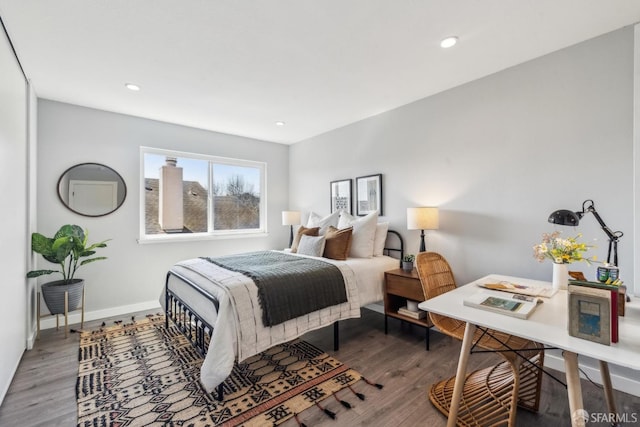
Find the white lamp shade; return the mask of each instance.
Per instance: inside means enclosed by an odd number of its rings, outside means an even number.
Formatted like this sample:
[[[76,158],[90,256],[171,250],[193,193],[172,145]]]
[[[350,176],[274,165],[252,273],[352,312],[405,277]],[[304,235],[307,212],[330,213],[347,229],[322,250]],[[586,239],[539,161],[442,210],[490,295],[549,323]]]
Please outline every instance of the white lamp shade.
[[[297,225],[301,224],[301,215],[300,211],[282,211],[282,225]]]
[[[415,208],[407,208],[407,229],[412,230],[435,230],[439,228],[439,215],[437,207],[419,207]]]

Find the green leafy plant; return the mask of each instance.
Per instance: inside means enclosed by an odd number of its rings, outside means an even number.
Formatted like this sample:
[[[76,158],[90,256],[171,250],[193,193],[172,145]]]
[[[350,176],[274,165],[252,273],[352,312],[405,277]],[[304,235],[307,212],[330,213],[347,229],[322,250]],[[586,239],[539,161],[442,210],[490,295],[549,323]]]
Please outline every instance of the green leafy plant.
[[[63,225],[56,233],[53,238],[49,238],[39,233],[32,233],[31,246],[33,251],[42,255],[45,260],[60,266],[60,270],[51,270],[45,269],[29,271],[27,277],[32,278],[54,273],[60,273],[63,277],[63,284],[68,284],[72,283],[76,272],[80,266],[93,262],[106,259],[106,257],[96,257],[85,259],[81,261],[81,258],[91,257],[96,253],[95,249],[100,248],[105,248],[107,240],[87,246],[88,236],[88,232],[84,230],[78,225]]]
[[[403,257],[402,261],[407,262],[414,262],[415,258],[415,255],[411,254],[408,254]]]

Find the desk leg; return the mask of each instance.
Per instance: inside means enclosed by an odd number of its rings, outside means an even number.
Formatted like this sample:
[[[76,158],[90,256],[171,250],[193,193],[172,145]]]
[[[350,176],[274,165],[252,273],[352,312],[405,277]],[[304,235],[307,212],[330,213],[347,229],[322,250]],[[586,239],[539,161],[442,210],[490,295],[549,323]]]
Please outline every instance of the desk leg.
[[[564,351],[563,355],[564,357],[568,394],[571,423],[572,427],[584,427],[587,421],[582,415],[583,403],[578,365],[578,357],[576,353]]]
[[[461,348],[452,398],[451,405],[448,418],[447,427],[455,427],[456,425],[459,407],[466,377],[466,370],[476,328],[474,324],[467,323]]]
[[[607,404],[608,410],[610,414],[617,414],[615,403],[610,375],[608,366],[608,362],[600,361],[599,363],[603,387]]]

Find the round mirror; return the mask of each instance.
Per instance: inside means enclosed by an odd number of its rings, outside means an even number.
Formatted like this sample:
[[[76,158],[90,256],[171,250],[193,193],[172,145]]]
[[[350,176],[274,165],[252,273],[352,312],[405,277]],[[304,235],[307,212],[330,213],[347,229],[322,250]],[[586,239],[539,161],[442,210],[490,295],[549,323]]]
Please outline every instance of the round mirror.
[[[116,171],[105,165],[96,163],[82,163],[69,168],[61,176],[57,183],[58,195],[63,204],[72,211],[81,215],[93,217],[104,216],[117,210],[123,203],[126,197],[126,186],[124,180]]]

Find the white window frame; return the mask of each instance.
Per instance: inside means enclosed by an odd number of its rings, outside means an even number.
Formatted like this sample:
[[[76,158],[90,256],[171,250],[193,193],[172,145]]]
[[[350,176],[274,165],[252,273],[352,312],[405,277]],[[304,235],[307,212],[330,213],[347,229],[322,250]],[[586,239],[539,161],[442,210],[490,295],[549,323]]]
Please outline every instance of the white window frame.
[[[171,242],[254,237],[267,236],[267,217],[266,213],[267,203],[267,164],[263,162],[231,158],[195,153],[140,146],[139,205],[139,243],[148,243]],[[209,171],[208,210],[208,231],[196,233],[172,233],[146,234],[145,211],[145,171],[144,154],[154,154],[171,157],[186,157],[209,162]],[[213,163],[260,169],[260,186],[259,190],[260,198],[259,208],[260,212],[260,227],[256,229],[232,230],[212,230],[213,218],[212,200],[213,182],[213,176],[211,169]]]

